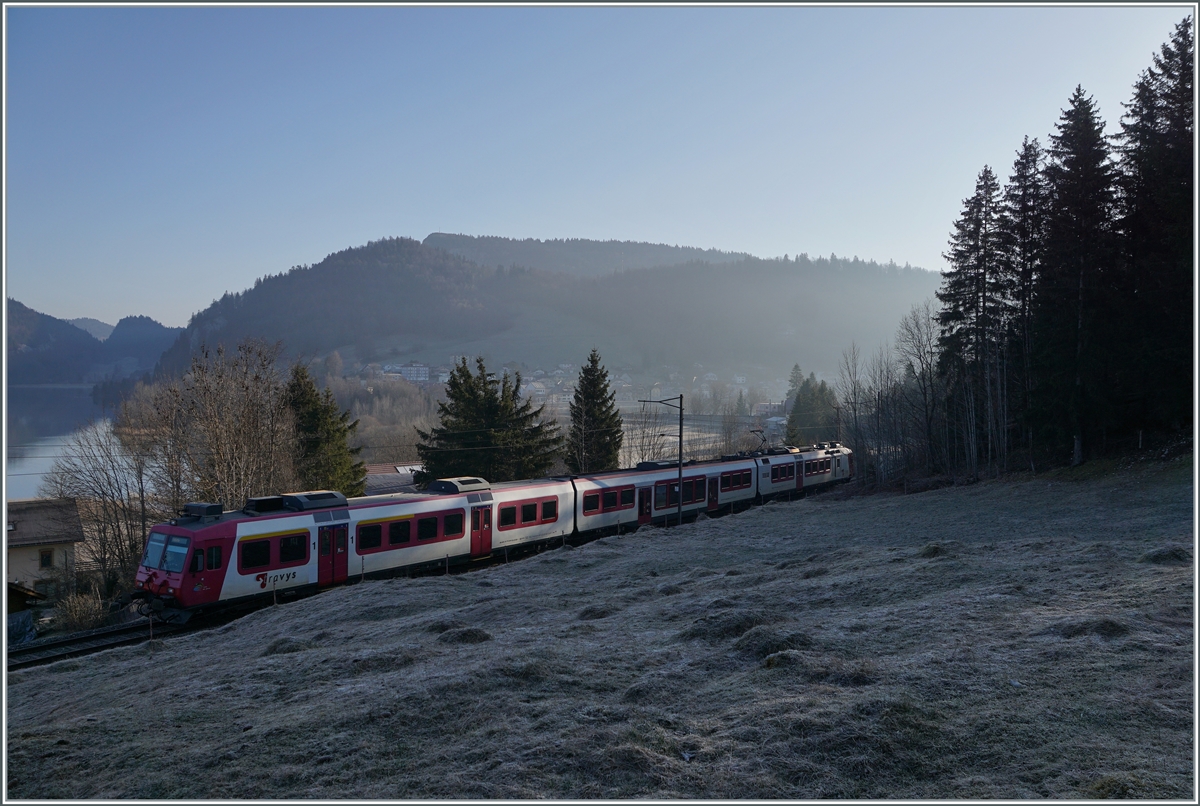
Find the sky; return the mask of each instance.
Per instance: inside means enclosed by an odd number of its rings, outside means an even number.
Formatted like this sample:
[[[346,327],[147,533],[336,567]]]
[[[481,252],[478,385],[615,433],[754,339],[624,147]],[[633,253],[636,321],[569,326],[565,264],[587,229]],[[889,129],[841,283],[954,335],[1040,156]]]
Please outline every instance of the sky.
[[[7,296],[59,318],[92,317],[114,325],[123,316],[144,315],[177,327],[222,295],[252,286],[255,280],[379,238],[443,232],[523,238],[584,238],[643,241],[747,252],[763,257],[834,254],[941,270],[949,231],[984,164],[1006,179],[1024,136],[1047,140],[1077,84],[1094,97],[1111,133],[1116,131],[1133,84],[1191,6],[735,7],[21,7],[5,5],[5,276]]]

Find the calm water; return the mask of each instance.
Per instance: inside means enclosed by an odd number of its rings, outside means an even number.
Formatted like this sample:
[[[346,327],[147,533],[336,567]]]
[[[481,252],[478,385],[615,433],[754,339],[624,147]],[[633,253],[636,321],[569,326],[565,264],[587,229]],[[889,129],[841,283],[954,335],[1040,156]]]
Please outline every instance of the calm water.
[[[104,418],[104,412],[91,401],[91,385],[64,385],[10,386],[8,390],[5,495],[8,500],[36,497],[38,486],[73,434],[90,421],[98,421]]]

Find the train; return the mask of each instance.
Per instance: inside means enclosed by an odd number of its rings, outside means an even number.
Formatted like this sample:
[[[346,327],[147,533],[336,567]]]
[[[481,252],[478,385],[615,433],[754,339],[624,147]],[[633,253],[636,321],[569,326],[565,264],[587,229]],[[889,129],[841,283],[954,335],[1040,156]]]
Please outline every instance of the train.
[[[145,614],[169,623],[185,623],[193,614],[271,599],[294,597],[352,581],[451,567],[537,549],[550,544],[690,520],[741,510],[766,500],[797,496],[854,478],[854,452],[836,441],[799,448],[790,446],[682,464],[682,485],[679,462],[641,462],[635,468],[492,484],[478,477],[438,478],[421,491],[348,498],[336,491],[315,491],[249,498],[241,510],[225,511],[220,504],[188,503],[174,520],[151,527],[128,599]]]

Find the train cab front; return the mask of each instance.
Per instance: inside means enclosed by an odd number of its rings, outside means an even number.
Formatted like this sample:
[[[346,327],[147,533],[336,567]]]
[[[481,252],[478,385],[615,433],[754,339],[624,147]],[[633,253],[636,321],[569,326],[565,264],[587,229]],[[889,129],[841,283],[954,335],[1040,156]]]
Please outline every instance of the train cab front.
[[[185,623],[191,614],[183,590],[183,577],[188,559],[192,535],[187,530],[157,525],[151,532],[135,577],[135,590],[131,592],[129,599],[140,602],[139,610],[143,615],[171,623]]]

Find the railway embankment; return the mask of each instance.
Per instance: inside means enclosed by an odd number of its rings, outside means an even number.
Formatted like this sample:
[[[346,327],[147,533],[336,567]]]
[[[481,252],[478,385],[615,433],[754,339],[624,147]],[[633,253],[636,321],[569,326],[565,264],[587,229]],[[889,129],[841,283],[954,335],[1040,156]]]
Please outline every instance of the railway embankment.
[[[254,613],[225,626],[17,671],[7,676],[7,798],[865,798],[1193,798],[1194,465],[1191,455],[1103,472],[1064,471],[904,495],[818,496],[679,527],[611,537],[462,575],[366,582]]]

